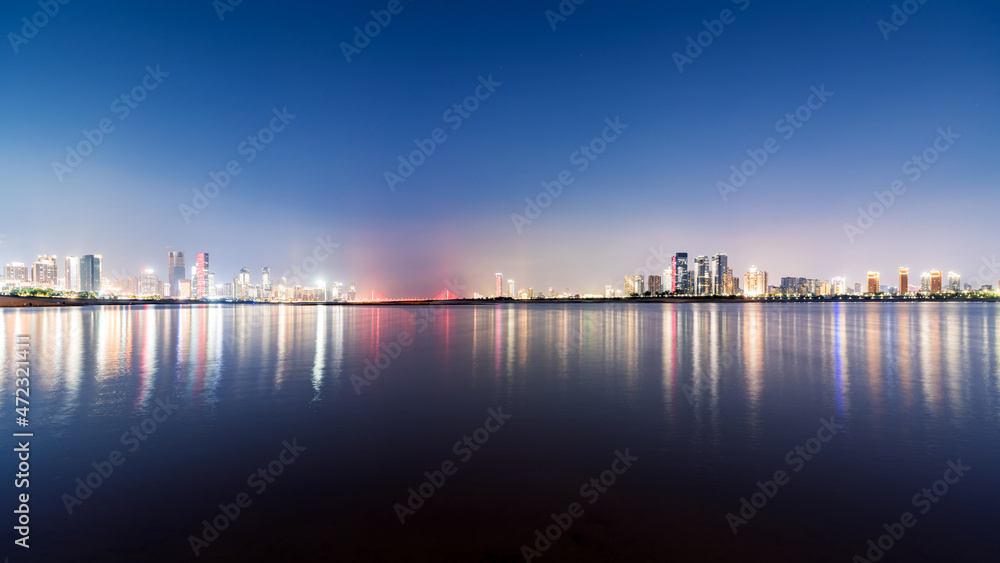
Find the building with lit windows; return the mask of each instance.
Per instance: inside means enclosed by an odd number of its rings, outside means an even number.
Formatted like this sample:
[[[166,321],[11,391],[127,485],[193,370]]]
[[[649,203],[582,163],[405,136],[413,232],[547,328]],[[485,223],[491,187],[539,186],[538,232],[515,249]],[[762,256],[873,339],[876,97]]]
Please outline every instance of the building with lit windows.
[[[101,263],[102,255],[84,255],[81,260],[81,271],[80,276],[81,284],[81,291],[86,292],[101,293]]]
[[[961,276],[954,272],[948,272],[948,287],[949,291],[956,292],[961,292]]]
[[[30,282],[30,274],[29,269],[24,263],[16,262],[5,264],[4,275],[5,283],[11,285],[22,284],[26,284]]]
[[[634,290],[637,295],[642,296],[645,291],[643,277],[641,274],[635,274],[633,277],[633,282]]]
[[[942,276],[942,272],[939,270],[932,270],[930,274],[930,292],[933,294],[937,294],[942,293],[943,281]]]
[[[503,274],[499,272],[495,274],[496,280],[496,284],[495,297],[499,298],[503,296]]]
[[[908,293],[909,268],[901,267],[899,270],[899,294],[904,295]]]
[[[749,270],[744,276],[744,295],[752,297],[766,295],[768,291],[768,277],[767,272],[758,270],[757,267],[752,265]]]
[[[880,293],[880,275],[878,272],[874,272],[870,271],[867,277],[867,294],[876,294]]]
[[[674,274],[673,279],[674,287],[674,291],[679,294],[691,294],[691,281],[688,272],[688,253],[677,253],[673,259],[673,265]]]
[[[694,271],[695,275],[695,280],[694,295],[708,295],[711,290],[711,280],[710,261],[707,256],[702,255],[696,258]]]
[[[39,255],[37,261],[32,265],[31,272],[32,283],[35,287],[44,288],[54,288],[58,282],[57,267],[57,257],[54,255]]]
[[[143,270],[138,281],[138,290],[136,293],[140,296],[152,296],[159,295],[159,280],[153,269],[148,268]]]
[[[663,292],[662,278],[658,275],[652,274],[648,276],[648,290],[654,296]]]
[[[925,272],[921,276],[920,291],[924,293],[929,293],[931,290],[931,275]]]
[[[171,295],[178,295],[179,291],[179,287],[178,282],[186,277],[186,273],[185,256],[183,251],[168,251],[168,266],[167,273],[169,289]]]

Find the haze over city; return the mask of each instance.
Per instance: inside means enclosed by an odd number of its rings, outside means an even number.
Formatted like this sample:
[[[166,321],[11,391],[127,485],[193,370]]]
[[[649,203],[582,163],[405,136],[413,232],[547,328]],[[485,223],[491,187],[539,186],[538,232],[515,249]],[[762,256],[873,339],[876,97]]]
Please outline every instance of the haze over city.
[[[165,270],[166,248],[209,253],[221,281],[242,269],[286,271],[314,252],[318,237],[341,245],[317,270],[316,280],[348,282],[392,296],[432,296],[443,290],[443,280],[456,278],[472,292],[491,293],[493,271],[529,285],[595,293],[646,263],[652,249],[696,255],[726,252],[738,276],[755,264],[772,275],[862,281],[868,270],[956,271],[968,278],[997,253],[998,109],[1000,50],[996,15],[970,18],[971,7],[928,1],[892,30],[876,22],[893,22],[891,5],[861,3],[813,5],[738,1],[711,4],[641,3],[625,11],[610,3],[586,2],[561,19],[547,16],[543,5],[506,5],[474,10],[407,2],[367,43],[356,35],[384,5],[284,6],[245,3],[219,13],[210,1],[185,5],[163,2],[75,10],[67,4],[29,39],[21,20],[35,4],[5,6],[2,28],[25,38],[3,62],[8,128],[0,146],[0,178],[8,194],[29,196],[1,211],[0,263],[33,261],[37,255],[102,254],[107,268],[136,274],[146,267]],[[565,170],[571,180],[528,225],[511,216],[533,217],[527,206]],[[197,194],[233,160],[240,166],[225,188],[195,213]],[[403,182],[387,180],[416,149],[424,152]],[[734,192],[723,188],[740,168],[753,171]],[[89,136],[95,147],[78,162],[69,153]],[[889,205],[868,224],[858,214],[880,201]]]

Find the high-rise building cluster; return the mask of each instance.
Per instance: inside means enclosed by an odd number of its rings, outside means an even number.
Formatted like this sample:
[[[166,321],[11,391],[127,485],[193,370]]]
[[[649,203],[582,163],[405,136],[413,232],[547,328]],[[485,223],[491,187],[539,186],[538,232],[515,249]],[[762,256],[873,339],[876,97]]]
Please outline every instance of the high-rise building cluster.
[[[104,297],[147,298],[171,298],[187,300],[293,301],[355,301],[357,297],[356,285],[353,281],[346,291],[343,284],[335,283],[330,287],[303,287],[297,283],[289,284],[287,278],[273,279],[268,266],[261,269],[260,283],[251,280],[250,270],[244,268],[228,283],[219,284],[211,266],[209,252],[195,254],[195,263],[188,268],[185,251],[173,251],[168,248],[166,279],[161,281],[154,268],[145,268],[137,275],[130,275],[126,272],[109,272],[102,262],[102,255],[65,256],[62,272],[56,255],[42,255],[31,265],[13,261],[5,265],[0,283],[0,292],[36,295],[92,294]]]

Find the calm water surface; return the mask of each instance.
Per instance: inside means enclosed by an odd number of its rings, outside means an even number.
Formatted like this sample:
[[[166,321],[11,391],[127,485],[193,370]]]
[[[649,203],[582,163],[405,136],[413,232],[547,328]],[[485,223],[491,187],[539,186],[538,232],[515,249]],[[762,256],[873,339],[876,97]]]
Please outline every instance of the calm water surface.
[[[0,310],[1,408],[7,429],[2,464],[13,473],[15,335],[31,335],[31,549],[5,548],[12,561],[193,561],[190,536],[205,538],[204,524],[244,492],[250,504],[198,553],[203,561],[523,561],[521,550],[576,501],[584,511],[535,561],[852,561],[907,511],[917,520],[884,554],[882,561],[1000,561],[1000,345],[996,304],[525,304],[432,307],[196,306],[98,307]],[[448,461],[455,472],[401,524],[398,513],[410,494]],[[119,465],[85,496],[77,481],[108,465],[117,450]],[[932,488],[958,460],[969,468],[942,492]],[[12,506],[16,492],[9,479],[3,507]],[[635,459],[627,469],[615,458],[626,451]],[[603,475],[611,486],[580,487]],[[504,415],[483,429],[491,409]],[[300,446],[295,458],[285,451],[285,441]],[[927,487],[937,501],[915,499]],[[269,481],[248,479],[262,467]],[[751,513],[742,499],[763,504]],[[773,496],[757,495],[759,480]],[[843,427],[833,436],[823,421]],[[787,482],[768,485],[783,470]],[[477,450],[459,443],[467,435]]]

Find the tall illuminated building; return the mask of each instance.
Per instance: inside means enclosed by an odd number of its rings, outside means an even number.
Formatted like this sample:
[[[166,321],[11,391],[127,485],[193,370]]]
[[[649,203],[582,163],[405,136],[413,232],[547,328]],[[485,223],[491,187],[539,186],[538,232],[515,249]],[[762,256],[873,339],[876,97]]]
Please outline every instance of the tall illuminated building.
[[[633,278],[629,276],[625,276],[623,292],[626,297],[630,296],[635,294],[635,287],[634,283]]]
[[[57,271],[57,257],[54,255],[40,255],[37,260],[32,266],[32,282],[35,287],[48,288],[54,288],[58,280]]]
[[[159,294],[159,280],[153,269],[147,268],[142,271],[138,281],[138,290],[136,293],[141,296],[153,296]]]
[[[507,297],[514,298],[515,298],[515,280],[509,278],[508,283],[508,288]]]
[[[880,275],[878,272],[874,272],[870,271],[867,277],[867,294],[880,294]]]
[[[688,272],[688,253],[677,253],[673,259],[675,292],[682,294],[688,294],[692,293],[691,288],[691,281]]]
[[[948,277],[948,287],[949,291],[956,292],[961,292],[961,276],[954,272],[949,272]]]
[[[715,295],[726,295],[729,289],[726,285],[731,285],[731,281],[727,283],[726,274],[728,270],[728,258],[726,253],[718,253],[713,257],[711,262],[712,266],[712,282],[711,293]]]
[[[675,290],[675,283],[674,274],[676,267],[676,257],[671,257],[671,265],[668,270],[664,270],[663,276],[664,284],[664,291],[672,294]]]
[[[185,256],[183,251],[168,251],[168,264],[167,273],[170,295],[179,295],[179,281],[186,278],[186,271]]]
[[[904,295],[909,292],[908,287],[909,272],[909,268],[901,267],[899,270],[899,294]]]
[[[348,294],[348,300],[352,302],[356,300],[356,284],[355,282],[351,282],[349,287]]]
[[[695,261],[695,267],[694,271],[695,275],[695,295],[708,295],[711,290],[711,281],[710,262],[707,256],[702,255],[697,257]]]
[[[65,275],[64,288],[69,291],[80,292],[80,258],[76,256],[68,256],[64,259],[65,265]]]
[[[847,289],[846,278],[842,277],[835,277],[832,281],[832,291],[834,295],[841,295],[847,293]]]
[[[648,277],[648,291],[654,296],[663,292],[662,278],[659,275],[651,274]]]
[[[495,274],[496,280],[496,284],[495,297],[499,298],[503,296],[503,274],[499,272]]]
[[[635,274],[633,277],[634,290],[637,295],[641,296],[644,294],[645,290],[643,278],[642,274]]]
[[[101,289],[101,255],[84,255],[81,260],[81,271],[80,275],[82,292],[89,292],[100,293]]]
[[[932,270],[930,274],[930,292],[933,294],[938,294],[942,292],[942,272],[939,270]]]
[[[931,275],[925,271],[921,276],[920,291],[925,293],[929,293],[931,289]]]
[[[208,282],[207,275],[209,271],[209,253],[197,253],[196,258],[195,295],[196,299],[204,299],[208,297]]]
[[[752,265],[749,270],[744,276],[744,295],[749,296],[759,296],[766,295],[768,290],[768,276],[767,272],[757,269],[757,267]]]

